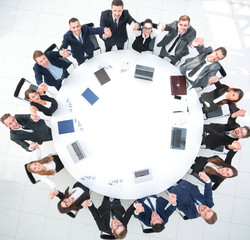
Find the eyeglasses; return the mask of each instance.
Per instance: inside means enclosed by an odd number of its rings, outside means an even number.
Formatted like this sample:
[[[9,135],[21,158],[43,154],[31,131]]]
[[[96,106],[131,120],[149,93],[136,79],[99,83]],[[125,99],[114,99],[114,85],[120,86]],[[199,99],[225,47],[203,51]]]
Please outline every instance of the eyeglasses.
[[[239,130],[239,134],[240,132],[241,137],[243,137],[243,128],[240,127]]]
[[[151,28],[147,28],[143,27],[143,30],[147,30],[148,31],[153,29]]]
[[[123,224],[119,223],[121,224],[116,225],[113,229],[113,231],[115,231],[121,226],[123,226]]]
[[[69,207],[66,201],[66,200],[61,201],[67,206],[65,207]]]

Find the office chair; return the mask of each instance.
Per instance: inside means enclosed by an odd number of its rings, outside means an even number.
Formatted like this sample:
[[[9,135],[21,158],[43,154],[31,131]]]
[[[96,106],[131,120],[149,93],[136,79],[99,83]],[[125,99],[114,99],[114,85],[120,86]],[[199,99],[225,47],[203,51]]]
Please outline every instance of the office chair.
[[[154,233],[153,229],[151,228],[153,227],[148,227],[140,221],[141,226],[143,233],[147,233],[146,234],[150,233]]]
[[[100,53],[102,53],[102,51],[98,43],[97,39],[95,35],[90,35],[90,39],[94,45],[94,51],[99,50],[100,50]],[[94,27],[94,24],[92,23],[87,23],[86,25],[90,27]]]
[[[101,230],[100,237],[102,239],[116,239],[114,235],[113,234],[109,234],[105,232],[102,232]]]

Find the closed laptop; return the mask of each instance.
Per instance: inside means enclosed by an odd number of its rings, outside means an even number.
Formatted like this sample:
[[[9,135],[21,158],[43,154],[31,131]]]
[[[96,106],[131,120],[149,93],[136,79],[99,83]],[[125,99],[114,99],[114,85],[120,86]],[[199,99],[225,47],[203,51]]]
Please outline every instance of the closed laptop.
[[[153,79],[154,72],[154,68],[140,65],[136,65],[134,77],[136,78],[152,81]]]
[[[186,95],[187,93],[187,89],[186,80],[184,76],[172,76],[170,77],[171,91],[171,95]]]
[[[173,127],[172,129],[171,144],[171,148],[174,149],[185,150],[186,138],[186,128],[179,128]]]
[[[81,146],[77,140],[76,141],[68,145],[67,146],[67,150],[68,150],[73,161],[76,163],[85,158],[86,158],[86,156],[83,151],[81,147]]]

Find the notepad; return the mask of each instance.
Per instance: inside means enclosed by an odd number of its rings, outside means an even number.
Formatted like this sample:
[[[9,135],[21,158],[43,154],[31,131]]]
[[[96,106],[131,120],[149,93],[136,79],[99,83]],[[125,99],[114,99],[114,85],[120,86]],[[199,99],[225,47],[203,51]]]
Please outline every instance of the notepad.
[[[101,85],[103,85],[111,80],[104,68],[101,68],[101,69],[95,72],[94,73]]]
[[[92,105],[99,99],[88,87],[82,94],[83,97]]]
[[[75,131],[74,128],[73,120],[71,118],[70,120],[58,121],[58,130],[59,134],[63,134],[70,133]]]

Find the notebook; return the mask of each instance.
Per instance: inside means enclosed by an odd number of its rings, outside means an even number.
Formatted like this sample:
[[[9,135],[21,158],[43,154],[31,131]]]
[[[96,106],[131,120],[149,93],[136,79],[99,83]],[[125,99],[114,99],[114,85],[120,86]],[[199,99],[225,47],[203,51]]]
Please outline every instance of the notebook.
[[[184,76],[171,76],[170,78],[171,90],[171,94],[174,95],[186,95],[187,93],[186,84],[186,80]]]
[[[71,118],[70,120],[58,121],[58,130],[59,134],[63,134],[70,133],[75,131],[74,128],[73,120]]]
[[[75,163],[76,163],[85,158],[86,158],[86,156],[83,151],[78,141],[77,140],[71,144],[67,145],[67,147],[66,147],[69,152],[71,157]]]
[[[88,87],[82,94],[83,97],[92,105],[99,99]]]
[[[154,68],[140,65],[136,65],[134,77],[137,78],[146,80],[153,81]]]
[[[152,176],[151,171],[150,169],[142,169],[144,170],[137,171],[133,173],[134,177],[134,181],[135,183],[139,183],[152,180]]]
[[[101,85],[105,85],[104,84],[111,80],[107,73],[106,72],[104,68],[101,68],[101,69],[95,72],[94,73]]]
[[[171,144],[171,148],[174,149],[184,150],[185,149],[186,139],[186,128],[179,128],[173,127],[172,129]]]

